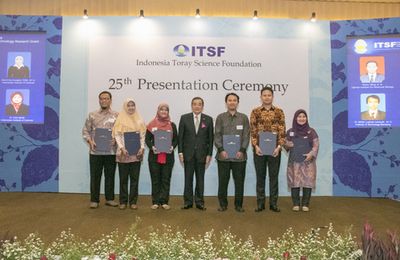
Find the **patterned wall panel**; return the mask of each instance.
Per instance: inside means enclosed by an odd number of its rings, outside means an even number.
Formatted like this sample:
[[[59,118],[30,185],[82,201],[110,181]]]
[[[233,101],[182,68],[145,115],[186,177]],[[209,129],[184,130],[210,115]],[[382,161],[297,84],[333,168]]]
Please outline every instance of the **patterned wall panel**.
[[[333,132],[333,196],[351,196],[384,197],[399,199],[400,191],[400,128],[364,128],[352,129],[348,128],[348,109],[346,67],[347,62],[346,51],[346,36],[356,36],[390,34],[398,34],[400,30],[400,18],[391,19],[353,20],[331,22],[332,74]],[[400,87],[400,83],[396,86]]]
[[[53,16],[11,16],[0,16],[0,31],[39,31],[46,32],[47,36],[46,49],[46,58],[45,97],[44,124],[36,124],[4,123],[0,124],[0,191],[26,191],[49,192],[58,192],[59,137],[59,110],[60,88],[61,54],[61,40],[62,18]]]

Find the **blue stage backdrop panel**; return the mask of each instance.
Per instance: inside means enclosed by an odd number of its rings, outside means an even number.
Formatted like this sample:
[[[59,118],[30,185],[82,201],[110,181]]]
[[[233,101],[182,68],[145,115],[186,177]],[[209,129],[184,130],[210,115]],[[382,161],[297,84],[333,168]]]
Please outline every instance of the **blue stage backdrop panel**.
[[[61,55],[61,41],[62,17],[54,16],[0,16],[0,31],[7,31],[36,32],[34,31],[46,32],[45,61],[45,88],[44,93],[45,97],[44,120],[44,124],[4,123],[0,124],[0,191],[26,191],[49,192],[58,192],[59,173],[58,169],[59,161],[59,114]],[[7,61],[0,61],[1,67],[4,67]]]
[[[347,63],[346,48],[346,36],[357,36],[391,34],[400,34],[400,17],[390,19],[354,20],[331,22],[332,71],[333,125],[333,196],[385,197],[399,199],[400,191],[400,128],[348,128],[348,107],[346,67]]]

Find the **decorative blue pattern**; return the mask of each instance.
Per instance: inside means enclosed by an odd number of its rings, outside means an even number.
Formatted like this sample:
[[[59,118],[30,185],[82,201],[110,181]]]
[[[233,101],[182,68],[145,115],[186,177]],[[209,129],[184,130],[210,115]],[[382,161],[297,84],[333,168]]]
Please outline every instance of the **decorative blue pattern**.
[[[7,31],[43,31],[47,32],[46,57],[47,64],[46,68],[47,74],[45,85],[45,117],[44,124],[0,124],[0,191],[25,191],[58,192],[59,122],[60,76],[61,64],[61,41],[62,17],[46,16],[0,16],[0,30]]]
[[[334,172],[333,179],[333,195],[340,196],[356,196],[385,197],[399,199],[400,191],[400,152],[398,148],[400,144],[400,130],[395,128],[369,129],[347,129],[347,121],[348,113],[347,109],[346,50],[345,46],[347,35],[357,36],[385,34],[398,34],[400,30],[400,17],[391,19],[354,20],[330,22],[332,59],[333,109],[333,168]]]

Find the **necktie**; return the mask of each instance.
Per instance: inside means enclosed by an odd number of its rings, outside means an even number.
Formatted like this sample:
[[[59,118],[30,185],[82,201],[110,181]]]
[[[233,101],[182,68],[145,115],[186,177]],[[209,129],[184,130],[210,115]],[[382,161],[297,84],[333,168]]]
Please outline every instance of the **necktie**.
[[[370,82],[374,82],[374,76],[372,74],[370,77]]]
[[[197,114],[195,117],[195,128],[196,134],[197,134],[199,127],[199,121],[200,123],[199,118]]]
[[[375,112],[372,112],[371,115],[372,118],[375,118]]]

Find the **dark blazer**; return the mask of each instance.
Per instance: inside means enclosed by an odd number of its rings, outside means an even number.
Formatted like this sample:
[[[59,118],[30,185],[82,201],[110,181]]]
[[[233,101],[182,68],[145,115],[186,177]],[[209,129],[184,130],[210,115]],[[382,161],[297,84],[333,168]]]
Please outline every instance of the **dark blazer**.
[[[213,151],[213,119],[209,116],[202,113],[201,115],[199,128],[197,134],[196,134],[194,121],[193,117],[193,113],[189,113],[181,116],[179,124],[179,128],[178,149],[179,153],[183,153],[184,159],[186,161],[191,160],[194,156],[200,162],[205,162],[207,156],[211,156]]]
[[[362,112],[361,115],[361,120],[385,120],[386,118],[386,112],[378,110],[377,114],[375,118],[370,116],[369,111]]]
[[[145,141],[146,144],[149,148],[150,149],[148,157],[148,161],[151,162],[157,162],[157,154],[154,154],[152,148],[154,145],[154,135],[148,130],[146,130]],[[177,128],[175,124],[173,122],[172,124],[173,134],[172,141],[172,145],[174,148],[176,147],[178,143],[178,139]],[[173,153],[168,154],[166,159],[167,163],[174,163],[174,151],[171,152]]]
[[[381,74],[377,74],[374,81],[372,83],[380,83],[384,81],[385,80],[385,76]],[[360,77],[360,81],[363,83],[371,83],[370,78],[369,78],[368,74],[364,75],[361,75]]]
[[[29,106],[25,105],[26,104],[21,104],[20,109],[19,107],[18,114],[15,110],[12,104],[10,104],[6,106],[6,111],[5,109],[6,115],[15,116],[24,116],[29,114]]]

